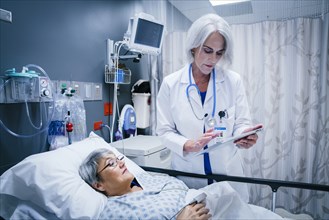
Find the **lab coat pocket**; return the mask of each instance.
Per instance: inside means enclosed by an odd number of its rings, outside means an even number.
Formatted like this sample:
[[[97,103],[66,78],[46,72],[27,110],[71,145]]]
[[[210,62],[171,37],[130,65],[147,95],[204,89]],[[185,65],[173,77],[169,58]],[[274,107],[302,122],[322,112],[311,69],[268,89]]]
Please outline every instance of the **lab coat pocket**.
[[[192,171],[193,169],[193,164],[192,159],[195,157],[191,155],[188,155],[184,157],[180,157],[177,155],[173,154],[172,157],[172,168],[175,170]],[[181,159],[176,159],[173,157],[178,157]]]
[[[232,155],[230,155],[230,159],[227,161],[226,172],[229,175],[234,175],[232,176],[239,175],[237,176],[243,175],[243,171],[242,168],[240,155],[238,151],[239,150],[234,150],[236,151],[232,151]]]
[[[226,119],[226,124],[227,134],[228,136],[232,136],[233,132],[234,125],[235,121],[235,106],[231,106],[233,107],[229,107],[226,111],[227,116]]]
[[[234,154],[228,162],[227,166],[226,167],[227,175],[234,176],[245,176],[244,173],[242,165],[242,159],[238,150],[236,150]],[[249,201],[249,194],[247,185],[244,183],[233,182],[229,182],[232,187],[239,193],[242,199],[243,200],[247,202]]]

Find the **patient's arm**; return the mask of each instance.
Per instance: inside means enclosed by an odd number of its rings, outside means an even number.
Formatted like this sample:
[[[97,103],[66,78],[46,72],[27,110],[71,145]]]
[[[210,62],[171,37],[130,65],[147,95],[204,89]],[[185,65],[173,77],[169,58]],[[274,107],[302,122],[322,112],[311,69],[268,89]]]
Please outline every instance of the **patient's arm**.
[[[177,219],[178,220],[194,219],[203,220],[207,220],[211,218],[211,215],[208,208],[206,208],[204,203],[194,203],[192,204],[187,206],[178,214]]]

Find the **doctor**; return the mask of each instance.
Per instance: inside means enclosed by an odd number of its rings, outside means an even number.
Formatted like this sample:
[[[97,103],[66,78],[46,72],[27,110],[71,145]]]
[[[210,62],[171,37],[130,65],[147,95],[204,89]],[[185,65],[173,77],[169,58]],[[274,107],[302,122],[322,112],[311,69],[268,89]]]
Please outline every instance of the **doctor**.
[[[160,88],[157,99],[157,135],[161,136],[165,146],[172,150],[172,169],[181,171],[204,174],[225,174],[237,176],[243,176],[243,168],[238,148],[249,148],[257,142],[257,134],[251,135],[238,141],[234,144],[225,145],[211,152],[199,155],[195,153],[216,143],[217,139],[237,135],[253,129],[251,121],[247,99],[242,81],[239,75],[226,67],[232,62],[232,38],[230,28],[227,22],[217,15],[209,14],[203,16],[194,22],[188,32],[186,42],[186,50],[188,62],[182,69],[165,77]],[[202,179],[179,177],[191,188],[200,188],[213,182]],[[232,187],[248,202],[249,196],[246,184],[236,183],[231,183]]]

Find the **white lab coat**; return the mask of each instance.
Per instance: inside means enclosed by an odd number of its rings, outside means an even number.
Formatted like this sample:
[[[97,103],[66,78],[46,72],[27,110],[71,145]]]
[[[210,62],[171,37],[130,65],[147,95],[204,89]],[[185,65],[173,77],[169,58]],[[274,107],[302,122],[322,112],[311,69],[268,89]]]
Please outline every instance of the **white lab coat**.
[[[204,165],[203,156],[195,156],[195,153],[189,153],[183,152],[183,145],[188,139],[197,140],[203,133],[204,126],[208,131],[207,119],[201,120],[197,119],[192,110],[186,94],[186,89],[189,84],[189,64],[179,70],[165,77],[160,88],[157,99],[157,127],[156,131],[157,135],[162,137],[163,144],[173,152],[171,165],[173,169],[187,172],[204,174]],[[239,75],[233,71],[227,70],[216,69],[216,101],[215,118],[218,125],[219,121],[218,112],[226,110],[228,114],[228,118],[224,120],[227,131],[227,137],[240,134],[247,128],[251,126],[250,114],[247,100],[243,84]],[[235,145],[231,144],[209,153],[211,166],[213,174],[225,174],[237,176],[243,176],[242,162],[240,158],[239,150]],[[211,74],[204,105],[202,106],[200,97],[194,88],[189,88],[189,95],[195,114],[201,119],[207,112],[208,118],[212,116],[213,106],[213,77]],[[190,188],[200,188],[207,185],[207,180],[194,178],[180,177]],[[236,189],[245,200],[248,200],[248,190],[246,184],[237,183],[231,183],[232,187]],[[213,141],[208,144],[210,146],[215,143]],[[192,83],[195,83],[192,75]]]

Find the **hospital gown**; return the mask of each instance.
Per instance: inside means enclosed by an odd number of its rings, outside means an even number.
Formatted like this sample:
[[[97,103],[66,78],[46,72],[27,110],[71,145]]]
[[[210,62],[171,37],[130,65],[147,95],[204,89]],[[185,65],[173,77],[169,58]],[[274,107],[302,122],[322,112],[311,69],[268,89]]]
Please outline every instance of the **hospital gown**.
[[[168,176],[155,176],[143,173],[135,177],[143,189],[143,190],[119,196],[109,197],[105,208],[100,215],[99,219],[171,219],[172,217],[176,218],[176,214],[185,206],[185,198],[188,188],[182,181],[176,178]]]

